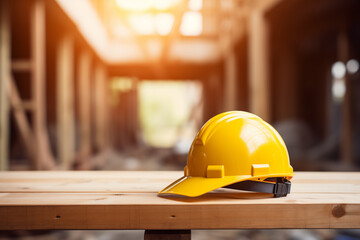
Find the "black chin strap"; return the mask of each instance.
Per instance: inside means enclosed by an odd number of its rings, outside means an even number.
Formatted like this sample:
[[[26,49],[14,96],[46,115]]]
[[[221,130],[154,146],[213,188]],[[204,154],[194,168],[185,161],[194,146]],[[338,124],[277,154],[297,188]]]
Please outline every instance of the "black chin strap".
[[[247,181],[239,182],[222,187],[225,188],[240,190],[253,191],[257,192],[270,193],[274,194],[275,198],[279,197],[283,197],[290,193],[291,186],[291,182],[285,179],[281,178],[276,178],[276,182],[272,183],[271,182],[267,182]]]

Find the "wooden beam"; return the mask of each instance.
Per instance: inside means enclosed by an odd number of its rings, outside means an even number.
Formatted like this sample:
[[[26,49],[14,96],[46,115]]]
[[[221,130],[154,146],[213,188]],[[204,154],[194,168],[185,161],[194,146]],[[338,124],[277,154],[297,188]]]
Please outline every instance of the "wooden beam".
[[[10,37],[10,31],[9,8],[9,1],[5,0],[0,2],[0,170],[8,170],[8,159],[9,137],[9,104],[8,97],[10,77],[10,64],[11,60],[10,51],[11,46]]]
[[[33,66],[31,71],[32,77],[32,90],[34,106],[33,123],[35,147],[35,158],[39,163],[36,164],[36,169],[52,169],[55,164],[53,156],[50,149],[46,126],[46,106],[45,83],[46,85],[45,76],[45,68],[46,64],[45,57],[45,51],[46,47],[45,40],[45,4],[43,0],[36,0],[32,8],[31,15],[31,53]]]
[[[74,133],[75,128],[74,123],[74,68],[74,42],[72,36],[66,36],[60,40],[57,51],[56,82],[57,80],[57,145],[58,159],[61,166],[60,167],[64,169],[70,169],[74,158],[75,144],[75,137]]]
[[[19,105],[14,105],[13,107],[14,111],[20,110],[23,111],[30,111],[34,110],[34,102],[30,100],[21,100],[20,102],[19,100]]]
[[[168,61],[169,56],[171,48],[176,38],[180,35],[179,33],[182,20],[184,14],[188,8],[188,0],[186,0],[181,2],[179,7],[176,8],[176,11],[174,15],[174,21],[172,25],[171,30],[167,37],[168,38],[164,38],[163,44],[160,56],[160,61],[164,62]]]
[[[258,115],[266,121],[271,121],[270,83],[269,82],[270,77],[269,66],[269,48],[268,44],[269,40],[268,33],[268,26],[263,11],[252,10],[254,11],[250,14],[249,25],[249,87],[250,99],[249,103],[251,112]]]
[[[257,1],[256,2],[256,8],[260,10],[261,11],[268,11],[275,7],[278,4],[282,1],[284,0],[259,0]]]

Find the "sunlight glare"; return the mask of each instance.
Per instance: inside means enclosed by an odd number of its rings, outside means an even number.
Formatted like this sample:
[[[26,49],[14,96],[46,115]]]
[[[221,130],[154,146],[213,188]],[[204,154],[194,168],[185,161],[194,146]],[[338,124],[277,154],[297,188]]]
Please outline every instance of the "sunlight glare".
[[[166,10],[171,8],[178,4],[179,0],[116,0],[118,7],[124,10],[129,11],[147,11],[152,9],[161,10]]]
[[[155,33],[155,28],[154,19],[152,14],[131,14],[129,18],[129,19],[131,26],[137,34],[146,35],[150,35]]]
[[[188,5],[190,10],[195,11],[200,11],[202,9],[203,1],[201,0],[189,0]]]
[[[189,12],[191,11],[187,12],[183,15],[182,22],[180,27],[180,31],[182,35],[187,36],[197,36],[201,34],[202,32],[202,17],[201,13],[197,12]]]
[[[172,27],[174,20],[174,16],[171,14],[166,13],[156,14],[156,25],[157,33],[160,35],[164,36],[169,34],[172,28]]]

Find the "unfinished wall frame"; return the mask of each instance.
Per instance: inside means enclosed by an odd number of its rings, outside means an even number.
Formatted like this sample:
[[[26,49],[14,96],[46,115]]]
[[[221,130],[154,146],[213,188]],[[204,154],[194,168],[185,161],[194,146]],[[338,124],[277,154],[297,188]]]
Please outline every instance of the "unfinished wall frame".
[[[3,91],[1,103],[2,114],[6,112],[8,116],[10,113],[8,109],[10,103],[15,121],[26,149],[27,155],[31,161],[32,169],[40,170],[41,169],[52,169],[54,166],[54,160],[49,146],[46,128],[45,99],[45,4],[43,0],[36,0],[30,3],[30,21],[27,27],[31,29],[29,39],[21,40],[30,43],[30,58],[26,59],[12,59],[10,51],[11,40],[10,31],[9,7],[10,1],[2,1],[1,11],[7,11],[2,14],[1,41],[2,52],[1,59],[1,91]],[[20,94],[11,70],[14,72],[29,72],[30,76],[31,100],[24,100]],[[9,127],[8,117],[0,122],[7,128],[1,132],[1,143],[2,161],[8,161],[7,151],[9,147],[8,143],[9,137],[7,132]],[[29,121],[26,112],[30,113],[33,121]],[[8,168],[3,162],[1,168]]]

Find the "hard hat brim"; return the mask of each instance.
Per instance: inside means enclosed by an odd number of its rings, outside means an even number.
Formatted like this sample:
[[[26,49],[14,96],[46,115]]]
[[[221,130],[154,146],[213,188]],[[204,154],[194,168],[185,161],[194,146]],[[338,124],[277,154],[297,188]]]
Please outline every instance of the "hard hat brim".
[[[216,189],[238,182],[249,180],[257,180],[258,178],[277,177],[287,177],[288,180],[292,178],[294,175],[292,172],[287,174],[274,174],[259,176],[244,175],[236,176],[227,176],[220,178],[212,178],[200,177],[184,176],[178,179],[163,189],[158,194],[162,195],[167,194],[173,194],[186,196],[191,197],[196,197],[204,194]]]
[[[226,176],[222,178],[210,178],[198,177],[184,176],[172,183],[168,186],[159,192],[159,194],[174,194],[186,196],[190,197],[194,197],[199,196],[211,191],[225,186],[236,182],[248,180],[253,178],[253,176],[249,176]]]

